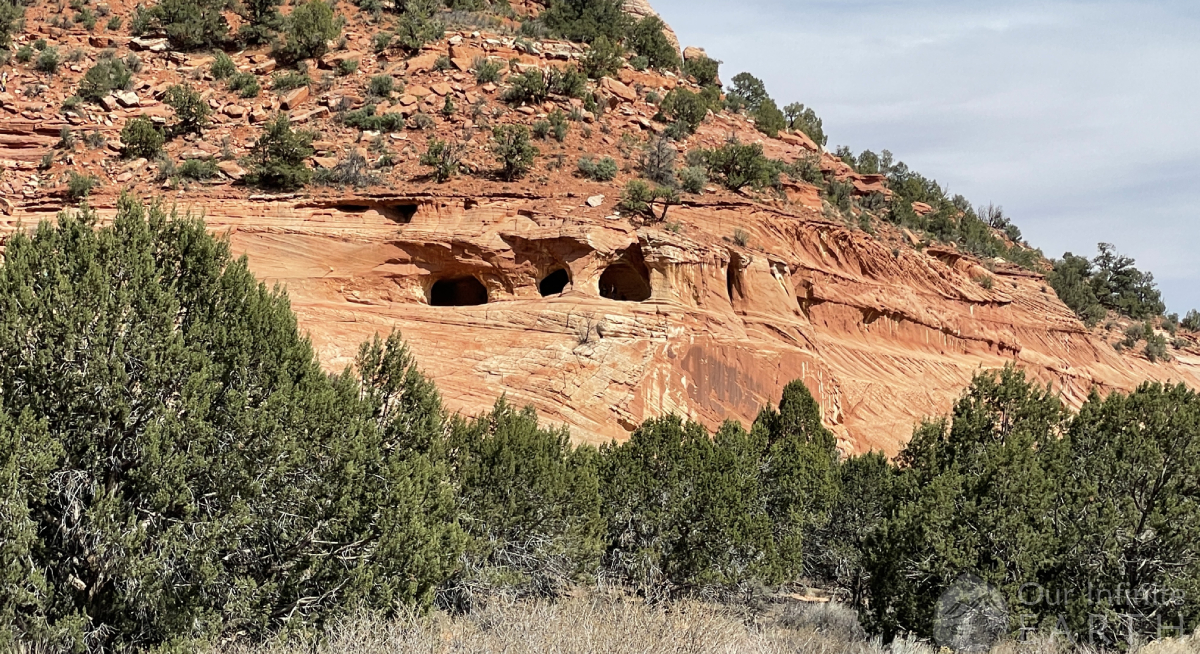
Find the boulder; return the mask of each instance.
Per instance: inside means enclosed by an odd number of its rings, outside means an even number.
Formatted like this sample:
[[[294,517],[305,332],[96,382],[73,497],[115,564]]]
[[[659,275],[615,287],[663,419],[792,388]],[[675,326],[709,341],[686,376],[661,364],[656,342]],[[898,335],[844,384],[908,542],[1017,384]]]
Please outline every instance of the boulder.
[[[245,175],[246,171],[234,161],[222,161],[217,164],[217,168],[226,176],[235,181],[242,179]]]
[[[625,102],[633,102],[638,99],[638,95],[635,91],[624,84],[611,78],[605,77],[600,81],[600,87],[611,95]]]
[[[283,110],[293,110],[309,98],[309,88],[306,86],[291,90],[284,95],[280,105]]]
[[[121,91],[113,94],[117,103],[122,107],[128,108],[140,106],[140,102],[138,96],[131,91]]]
[[[138,38],[130,39],[129,44],[130,49],[137,51],[146,51],[158,53],[167,51],[169,46],[167,38]]]

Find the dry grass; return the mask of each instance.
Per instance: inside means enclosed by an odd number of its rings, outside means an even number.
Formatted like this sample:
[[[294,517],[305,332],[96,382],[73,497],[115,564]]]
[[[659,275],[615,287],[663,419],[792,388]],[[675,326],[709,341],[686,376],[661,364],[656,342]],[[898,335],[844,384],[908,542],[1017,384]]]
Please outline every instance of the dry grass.
[[[627,598],[588,596],[552,602],[519,601],[495,603],[466,615],[452,616],[440,612],[427,616],[414,615],[386,621],[368,617],[350,618],[330,628],[327,642],[317,648],[298,642],[279,641],[255,646],[227,646],[213,650],[211,654],[390,654],[399,652],[429,654],[471,654],[475,653],[542,654],[939,654],[938,648],[911,638],[884,645],[878,640],[867,640],[846,618],[854,615],[842,606],[788,606],[771,617],[756,617],[725,607],[697,602],[682,602],[653,606]],[[1067,654],[1075,650],[1065,643],[1042,640],[1028,643],[1005,643],[994,648],[990,654]],[[1139,654],[1200,654],[1200,640],[1157,642],[1138,649]]]

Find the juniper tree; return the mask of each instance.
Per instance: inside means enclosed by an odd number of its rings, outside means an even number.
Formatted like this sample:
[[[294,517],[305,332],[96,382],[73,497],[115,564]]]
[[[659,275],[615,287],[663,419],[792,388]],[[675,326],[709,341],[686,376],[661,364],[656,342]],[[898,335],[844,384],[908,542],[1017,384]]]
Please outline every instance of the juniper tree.
[[[201,222],[121,197],[112,226],[100,228],[92,211],[65,212],[30,235],[18,232],[9,239],[0,273],[0,544],[0,642],[19,640],[58,650],[117,650],[186,643],[236,632],[256,636],[283,625],[318,625],[341,610],[363,606],[389,611],[404,603],[430,603],[433,588],[449,575],[463,546],[444,463],[433,444],[440,438],[441,405],[396,336],[364,347],[359,359],[360,375],[324,373],[282,293],[259,284],[226,243],[210,236]]]

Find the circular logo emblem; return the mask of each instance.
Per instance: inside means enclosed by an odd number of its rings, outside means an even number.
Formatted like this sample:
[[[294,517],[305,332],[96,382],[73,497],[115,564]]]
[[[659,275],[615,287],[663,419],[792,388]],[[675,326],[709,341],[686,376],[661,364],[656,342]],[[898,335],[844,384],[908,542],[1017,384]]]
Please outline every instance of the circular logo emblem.
[[[1008,613],[1004,598],[998,590],[972,574],[967,573],[959,576],[943,593],[939,599],[934,624],[934,639],[940,645],[958,652],[973,654],[987,651],[1008,632]]]

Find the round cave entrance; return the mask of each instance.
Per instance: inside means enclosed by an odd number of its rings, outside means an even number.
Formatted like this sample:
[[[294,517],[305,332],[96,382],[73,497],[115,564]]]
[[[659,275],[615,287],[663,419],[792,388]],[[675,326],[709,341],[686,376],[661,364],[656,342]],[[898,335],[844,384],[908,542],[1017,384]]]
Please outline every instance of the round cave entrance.
[[[651,290],[648,278],[644,273],[625,261],[618,261],[604,270],[599,281],[599,289],[601,296],[610,299],[620,301],[640,302],[649,299],[651,295]]]
[[[543,297],[562,293],[570,282],[569,275],[565,269],[557,269],[543,278],[539,284],[539,292]]]
[[[475,277],[469,276],[439,280],[433,284],[430,293],[430,305],[435,306],[472,306],[485,304],[489,301],[486,287]]]

